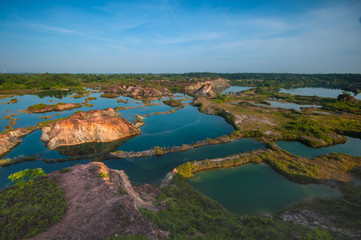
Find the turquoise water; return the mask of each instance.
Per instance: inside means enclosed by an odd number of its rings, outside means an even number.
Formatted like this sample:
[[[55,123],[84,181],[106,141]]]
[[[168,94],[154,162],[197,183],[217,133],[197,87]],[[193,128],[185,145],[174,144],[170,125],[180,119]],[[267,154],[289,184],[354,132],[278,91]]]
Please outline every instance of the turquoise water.
[[[209,158],[217,158],[258,149],[265,148],[265,144],[249,139],[242,139],[224,144],[209,145],[180,152],[171,153],[156,157],[158,156],[139,158],[114,159],[103,161],[109,168],[125,170],[131,181],[138,183],[149,183],[156,184],[160,182],[169,171],[181,164],[188,161],[199,160],[203,160]],[[47,173],[77,164],[86,163],[90,160],[82,160],[80,161],[70,161],[59,163],[47,163],[40,161],[24,162],[1,169],[0,170],[0,189],[11,183],[7,179],[8,176],[13,173],[28,168],[41,168]]]
[[[252,88],[253,87],[248,87],[236,86],[232,86],[222,92],[224,94],[226,94],[232,92],[236,93],[239,92],[247,90]]]
[[[338,96],[339,95],[343,93],[344,91],[340,89],[339,89],[319,88],[296,88],[292,89],[280,89],[281,94],[282,93],[286,93],[294,95],[313,96],[326,97],[333,98],[337,98]],[[359,94],[354,98],[361,100],[361,94]],[[350,94],[353,96],[353,95],[351,92]]]
[[[316,185],[300,185],[288,181],[265,165],[245,165],[237,170],[232,169],[226,174],[218,174],[218,170],[198,174],[190,181],[195,186],[204,184],[204,188],[212,190],[216,196],[209,195],[232,211],[254,215],[274,212],[290,204],[317,196],[334,196],[332,190]],[[144,118],[145,125],[141,127],[141,134],[130,139],[121,145],[116,143],[108,148],[126,151],[139,151],[149,149],[156,146],[165,147],[171,147],[232,133],[233,128],[220,117],[201,113],[195,107],[189,105],[173,114],[159,115],[154,115]],[[228,156],[234,154],[265,148],[265,144],[249,139],[242,139],[232,142],[215,145],[210,145],[181,152],[172,153],[161,156],[156,156],[141,158],[109,159],[103,162],[110,168],[125,170],[132,182],[158,184],[170,170],[187,161],[201,160]],[[34,95],[15,96],[20,101],[16,104],[0,105],[0,130],[2,131],[9,121],[2,118],[10,114],[18,114],[15,128],[33,126],[42,121],[38,116],[49,116],[54,119],[70,116],[77,111],[88,111],[94,109],[104,109],[109,107],[142,106],[143,102],[120,96],[116,99],[100,98],[101,93],[92,93],[90,97],[97,97],[97,100],[89,101],[95,106],[82,108],[61,112],[56,116],[54,112],[41,114],[29,114],[18,111],[39,103],[54,104],[58,102],[73,103],[82,103],[85,98],[76,99],[66,96],[59,98],[52,96],[45,96],[41,97]],[[25,137],[21,143],[7,154],[4,158],[10,158],[40,154],[45,158],[66,158],[66,156],[57,151],[50,151],[40,139],[41,130],[37,130]],[[25,162],[0,169],[0,189],[9,184],[8,175],[27,168],[41,168],[47,173],[77,164],[89,163],[90,159],[80,161],[68,161],[60,163],[47,163],[40,161]],[[161,99],[152,102],[160,105],[118,111],[124,117],[130,121],[134,120],[136,114],[142,115],[157,112],[164,112],[173,109],[163,103]],[[361,144],[359,139],[350,138],[347,144],[334,146],[347,153],[361,155],[357,149]],[[309,149],[302,144],[289,142],[285,143],[278,142],[279,146],[286,148],[294,145],[295,150],[301,149],[301,154],[313,151],[321,156],[323,149]],[[225,183],[230,180],[229,185],[220,185],[216,182],[207,185],[213,178],[207,179],[216,171],[217,181]],[[232,87],[229,91],[241,91],[249,88],[244,88]],[[244,171],[240,181],[234,171]],[[0,99],[0,103],[8,102],[11,98]],[[128,103],[117,103],[117,99],[122,99]],[[178,94],[177,98],[183,98],[188,96]],[[275,190],[275,186],[286,191]],[[246,183],[251,183],[251,186],[242,186]],[[227,200],[234,202],[228,206]],[[188,104],[193,100],[187,100]],[[265,200],[271,197],[271,201]]]
[[[112,150],[137,151],[145,150],[156,146],[163,147],[167,147],[176,146],[197,141],[229,134],[233,131],[233,127],[224,121],[224,119],[218,116],[208,115],[199,112],[197,108],[187,105],[186,107],[171,114],[152,115],[143,119],[146,124],[140,128],[142,133],[134,137],[124,144]],[[114,99],[100,98],[101,93],[93,93],[89,96],[99,98],[89,102],[95,105],[92,107],[84,107],[68,111],[60,112],[58,116],[53,112],[49,113],[29,114],[18,111],[24,109],[30,106],[42,102],[48,104],[54,104],[61,101],[54,97],[48,97],[40,98],[36,95],[15,96],[18,100],[18,104],[12,104],[0,105],[1,112],[0,127],[4,128],[8,121],[2,118],[9,114],[20,114],[14,117],[19,119],[13,128],[33,126],[44,120],[39,118],[39,116],[53,116],[49,119],[56,119],[66,117],[71,115],[77,111],[88,111],[94,109],[104,109],[110,107],[114,108],[118,106],[122,107],[126,106],[131,107],[144,105],[141,101],[135,101],[129,98],[121,97]],[[65,157],[57,151],[50,151],[40,139],[41,134],[41,130],[38,130],[25,137],[20,145],[10,151],[4,158],[12,158],[22,156],[30,156],[36,154],[42,154],[42,158],[58,158]],[[144,115],[156,112],[165,112],[173,109],[169,106],[163,104],[162,100],[156,100],[151,103],[156,103],[161,105],[148,106],[140,108],[121,110],[119,111],[120,115],[130,121],[134,120],[136,114]],[[79,103],[83,102],[85,98],[75,99],[68,96],[61,99],[62,102],[70,103],[75,102]],[[122,99],[128,103],[117,103],[117,99]],[[177,94],[178,98],[188,97],[185,95]],[[0,100],[6,103],[10,98]],[[48,101],[53,99],[53,103]]]
[[[3,118],[10,114],[16,114],[15,118],[18,118],[18,120],[13,128],[19,128],[33,126],[45,120],[38,117],[44,117],[51,116],[48,120],[52,120],[70,116],[77,111],[87,111],[97,109],[103,109],[111,107],[114,108],[118,106],[121,107],[131,107],[144,105],[141,101],[135,101],[130,98],[121,96],[116,99],[100,98],[101,93],[92,93],[88,96],[97,98],[99,99],[88,102],[95,105],[91,108],[86,106],[71,110],[59,112],[54,112],[30,114],[19,111],[26,109],[32,105],[41,103],[48,104],[55,104],[60,102],[67,103],[82,103],[87,97],[77,99],[71,98],[68,96],[61,99],[53,97],[48,97],[40,98],[36,95],[13,96],[18,99],[18,103],[14,104],[10,104],[0,105],[0,131],[5,130],[5,127],[10,121]],[[124,110],[120,111],[121,115],[128,120],[131,121],[135,114],[148,114],[154,112],[159,112],[168,111],[172,108],[163,104],[162,105],[150,106],[142,108]],[[7,103],[12,98],[0,99],[0,103]],[[117,103],[118,98],[129,102],[125,103]],[[157,100],[152,103],[162,103],[161,101]]]
[[[316,148],[309,147],[299,142],[294,142],[280,141],[276,142],[278,146],[279,146],[285,150],[295,155],[298,155],[304,157],[314,157],[319,156],[324,154],[337,153],[343,153],[355,156],[361,156],[361,139],[357,138],[347,137],[347,142],[344,144],[339,144],[332,146],[328,147]]]
[[[284,208],[293,204],[315,198],[330,198],[341,197],[341,193],[323,185],[315,184],[303,185],[292,182],[283,177],[266,164],[249,164],[242,166],[233,168],[212,170],[198,173],[190,179],[190,184],[197,190],[217,201],[227,209],[232,212],[241,214],[252,215],[257,215],[272,214]]]
[[[140,158],[114,159],[103,162],[109,167],[116,169],[124,169],[131,181],[138,183],[148,183],[157,184],[160,180],[164,178],[166,174],[174,168],[184,163],[189,161],[209,159],[223,157],[249,151],[265,148],[265,144],[249,139],[242,139],[231,142],[214,145],[209,145],[184,151],[166,154],[162,156],[156,156]]]

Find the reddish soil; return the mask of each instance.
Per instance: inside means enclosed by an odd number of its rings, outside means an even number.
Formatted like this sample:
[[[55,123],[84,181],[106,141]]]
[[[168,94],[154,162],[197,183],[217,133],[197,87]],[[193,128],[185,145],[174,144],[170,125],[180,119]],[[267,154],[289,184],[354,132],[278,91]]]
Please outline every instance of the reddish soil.
[[[159,230],[155,225],[151,223],[139,212],[138,207],[148,208],[154,210],[156,210],[152,203],[159,193],[158,189],[150,185],[139,186],[136,190],[141,191],[141,195],[134,189],[129,181],[127,175],[122,171],[114,170],[107,168],[103,163],[95,162],[84,165],[79,165],[69,168],[69,172],[62,173],[58,172],[51,173],[50,176],[60,176],[60,185],[65,193],[68,204],[67,209],[63,218],[60,222],[50,227],[47,231],[32,238],[33,239],[103,239],[120,235],[141,234],[150,239],[162,239],[169,237],[169,233]]]

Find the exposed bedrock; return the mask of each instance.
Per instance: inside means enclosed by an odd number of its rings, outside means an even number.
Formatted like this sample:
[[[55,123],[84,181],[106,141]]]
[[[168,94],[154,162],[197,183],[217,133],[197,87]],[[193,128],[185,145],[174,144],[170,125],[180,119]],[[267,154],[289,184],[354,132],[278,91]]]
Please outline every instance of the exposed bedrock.
[[[87,143],[98,143],[109,142],[135,135],[140,133],[140,130],[124,118],[119,118],[119,114],[111,108],[103,110],[94,110],[87,112],[78,112],[68,118],[60,120],[42,128],[42,133],[41,140],[47,144],[48,148],[52,150],[61,146],[70,146]]]

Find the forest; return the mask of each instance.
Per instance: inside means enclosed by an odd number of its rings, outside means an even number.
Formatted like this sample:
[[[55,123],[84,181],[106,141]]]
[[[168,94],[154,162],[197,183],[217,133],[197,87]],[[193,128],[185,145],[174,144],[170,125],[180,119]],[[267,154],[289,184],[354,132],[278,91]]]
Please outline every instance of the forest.
[[[303,74],[281,73],[221,73],[196,72],[192,73],[174,74],[169,73],[155,74],[70,74],[66,73],[62,74],[53,74],[49,73],[39,74],[0,74],[0,90],[11,90],[28,89],[47,90],[63,88],[75,88],[89,84],[112,84],[121,82],[125,84],[138,84],[148,86],[157,86],[161,83],[176,91],[181,91],[181,88],[174,87],[174,83],[184,83],[209,80],[220,78],[224,78],[230,80],[231,85],[269,87],[276,89],[280,88],[301,87],[315,87],[320,86],[332,88],[339,88],[343,90],[350,91],[356,94],[361,91],[361,74]]]

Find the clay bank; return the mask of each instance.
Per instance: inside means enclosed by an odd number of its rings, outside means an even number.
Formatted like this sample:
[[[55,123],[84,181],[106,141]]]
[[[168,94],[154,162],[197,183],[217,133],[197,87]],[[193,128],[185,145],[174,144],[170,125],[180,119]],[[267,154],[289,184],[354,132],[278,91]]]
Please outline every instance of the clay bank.
[[[138,134],[141,132],[134,125],[123,118],[119,118],[119,114],[111,108],[103,110],[92,110],[88,112],[78,112],[66,119],[60,120],[42,128],[42,133],[41,140],[45,142],[48,148],[52,150],[61,146],[71,146],[80,144],[96,142],[98,143],[115,141],[116,140]]]

